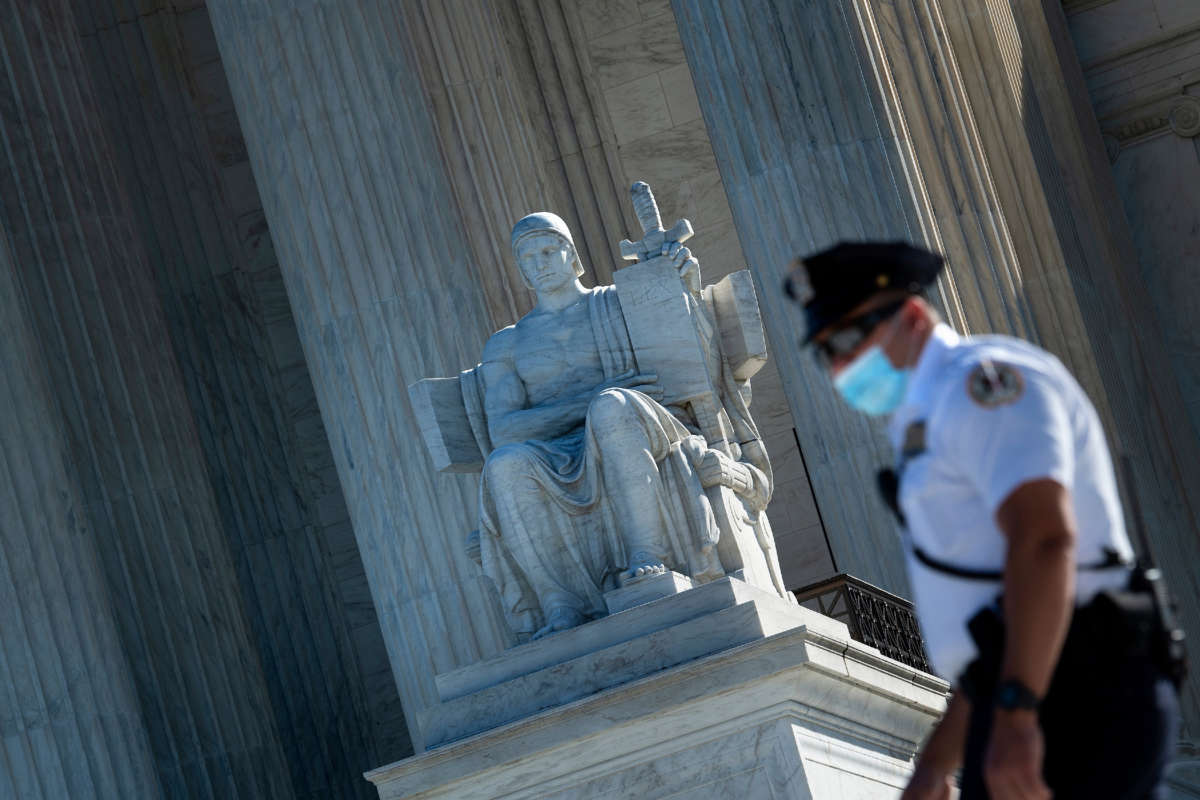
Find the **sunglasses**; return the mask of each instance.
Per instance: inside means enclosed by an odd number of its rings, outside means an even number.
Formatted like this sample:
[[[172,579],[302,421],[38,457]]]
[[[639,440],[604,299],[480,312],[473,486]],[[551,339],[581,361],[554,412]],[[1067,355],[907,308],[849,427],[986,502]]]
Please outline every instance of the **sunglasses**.
[[[815,342],[815,355],[822,366],[828,368],[835,359],[846,356],[855,351],[877,326],[889,318],[901,309],[908,298],[904,298],[844,322],[821,341]]]

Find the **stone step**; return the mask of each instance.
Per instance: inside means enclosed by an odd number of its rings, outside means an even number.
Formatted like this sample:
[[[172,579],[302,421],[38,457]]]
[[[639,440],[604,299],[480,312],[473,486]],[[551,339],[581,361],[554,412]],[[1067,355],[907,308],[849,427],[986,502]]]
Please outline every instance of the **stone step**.
[[[435,681],[440,699],[444,702],[579,656],[671,626],[703,614],[758,598],[786,602],[735,578],[726,577],[669,597],[651,601],[553,635],[509,649],[497,657],[437,675]]]
[[[546,640],[563,637],[575,631],[585,634],[578,646],[587,648],[584,653],[450,700],[423,713],[422,726],[431,747],[446,744],[588,696],[677,665],[806,625],[845,638],[849,634],[842,624],[729,578],[625,611]],[[601,647],[589,631],[595,626],[618,641]],[[650,627],[648,631],[629,633],[639,625]]]

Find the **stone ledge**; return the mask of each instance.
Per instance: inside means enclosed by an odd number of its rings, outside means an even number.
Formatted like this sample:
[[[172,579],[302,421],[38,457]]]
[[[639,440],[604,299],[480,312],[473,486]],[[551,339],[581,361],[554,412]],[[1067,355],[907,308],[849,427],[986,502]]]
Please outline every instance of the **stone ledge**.
[[[537,671],[444,703],[421,713],[421,725],[432,748],[587,696],[673,666],[770,636],[799,625],[791,607],[778,607],[756,600],[731,606]]]
[[[642,604],[554,635],[509,649],[497,657],[438,675],[435,680],[440,698],[445,702],[623,642],[631,640],[731,606],[756,600],[777,603],[792,609],[797,608],[734,577],[727,577],[680,593]],[[802,610],[811,626],[827,627],[831,634],[848,636],[845,625],[806,609]]]
[[[929,727],[944,709],[947,684],[848,639],[802,625],[769,637],[647,676],[365,774],[379,789],[381,798],[417,797],[480,800],[499,796],[538,797],[555,787],[665,757],[688,746],[774,719],[783,720],[794,730],[859,747],[892,765],[906,763]]]

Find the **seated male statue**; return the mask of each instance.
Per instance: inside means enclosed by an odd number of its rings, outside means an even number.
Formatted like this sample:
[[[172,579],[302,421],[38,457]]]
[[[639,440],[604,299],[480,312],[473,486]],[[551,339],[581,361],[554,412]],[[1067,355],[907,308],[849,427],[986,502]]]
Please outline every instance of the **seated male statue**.
[[[536,292],[537,306],[512,326],[496,332],[487,343],[477,372],[492,449],[484,464],[480,498],[480,553],[484,572],[495,582],[509,624],[521,641],[569,628],[606,613],[603,593],[626,582],[671,569],[703,582],[724,575],[716,550],[718,529],[703,487],[725,482],[751,494],[769,478],[708,446],[680,409],[668,410],[659,401],[664,394],[654,374],[638,374],[620,305],[612,286],[587,289],[578,281],[584,270],[565,222],[554,214],[543,212],[523,217],[512,230],[511,248],[527,285]],[[699,287],[699,265],[686,247],[671,242],[665,248],[687,286]],[[769,485],[756,491],[769,496]]]

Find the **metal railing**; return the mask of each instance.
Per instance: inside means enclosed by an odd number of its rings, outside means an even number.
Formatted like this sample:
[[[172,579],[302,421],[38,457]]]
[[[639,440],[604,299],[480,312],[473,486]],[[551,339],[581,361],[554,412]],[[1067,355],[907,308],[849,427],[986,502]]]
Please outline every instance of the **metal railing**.
[[[926,672],[930,671],[917,620],[910,602],[850,575],[844,573],[793,591],[797,599],[803,605],[847,624],[852,639],[876,648],[886,656]]]

